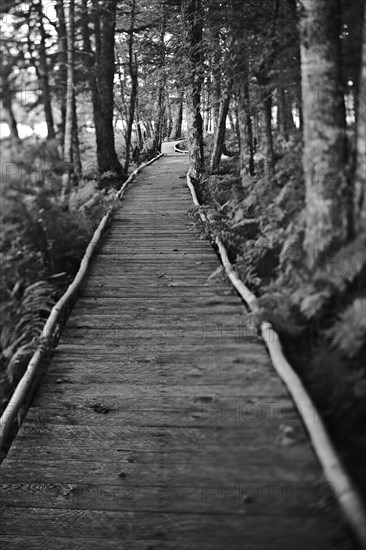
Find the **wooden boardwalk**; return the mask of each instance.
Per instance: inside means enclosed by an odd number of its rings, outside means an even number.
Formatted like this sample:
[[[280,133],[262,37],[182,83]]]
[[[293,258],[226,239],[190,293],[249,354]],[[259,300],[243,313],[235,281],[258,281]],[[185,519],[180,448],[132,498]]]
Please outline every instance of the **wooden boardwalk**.
[[[326,485],[294,405],[270,363],[264,345],[249,328],[241,302],[223,277],[208,278],[220,265],[211,245],[197,238],[186,214],[192,203],[186,184],[187,157],[182,155],[166,156],[142,172],[129,188],[97,254],[44,381],[6,460],[1,464],[1,541],[3,549],[30,550],[137,550],[178,549],[182,550],[297,549],[325,550],[351,548],[341,517]]]

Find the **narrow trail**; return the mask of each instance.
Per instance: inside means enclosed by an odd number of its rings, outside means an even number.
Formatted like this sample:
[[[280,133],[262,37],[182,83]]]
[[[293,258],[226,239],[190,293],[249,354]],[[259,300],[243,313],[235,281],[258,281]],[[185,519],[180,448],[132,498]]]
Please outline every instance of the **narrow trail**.
[[[164,144],[166,156],[143,171],[128,189],[92,265],[44,381],[6,460],[1,464],[1,518],[0,541],[6,549],[128,550],[177,549],[183,550],[348,549],[352,547],[331,494],[325,483],[295,406],[271,365],[263,344],[247,325],[242,303],[229,284],[219,276],[208,278],[220,265],[210,243],[197,239],[186,212],[193,205],[186,184],[187,156],[175,154],[173,144]]]

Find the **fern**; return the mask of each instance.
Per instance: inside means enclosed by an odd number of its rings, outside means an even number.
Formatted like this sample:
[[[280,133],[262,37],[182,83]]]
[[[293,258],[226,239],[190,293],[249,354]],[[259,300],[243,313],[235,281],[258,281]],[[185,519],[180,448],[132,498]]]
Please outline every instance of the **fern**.
[[[51,298],[53,291],[53,287],[48,283],[44,281],[39,281],[28,286],[18,298],[15,290],[11,293],[8,300],[2,307],[2,314],[0,338],[0,343],[2,351],[2,357],[9,360],[19,347],[29,343],[39,336],[42,330],[46,318],[51,309],[54,302]]]
[[[336,253],[323,269],[319,269],[315,275],[315,280],[321,282],[332,285],[337,292],[344,292],[349,284],[351,284],[362,273],[366,266],[366,254],[365,252],[366,238],[365,234],[361,234],[358,238],[346,246]]]
[[[299,305],[299,308],[301,312],[308,321],[320,315],[332,296],[332,292],[329,288],[325,288],[322,290],[316,291],[314,287],[310,287],[313,292],[310,291],[309,295],[305,296],[301,301]]]
[[[366,298],[356,298],[350,306],[340,315],[338,320],[334,326],[325,333],[331,341],[332,346],[336,348],[350,358],[352,358],[356,356],[364,345],[366,341]]]
[[[300,310],[305,317],[309,320],[321,316],[324,311],[334,296],[343,296],[347,290],[361,275],[366,267],[365,240],[365,235],[361,235],[351,243],[344,247],[329,260],[326,265],[318,269],[314,275],[312,284],[304,285],[300,291],[294,292],[293,296],[294,302],[298,304]]]

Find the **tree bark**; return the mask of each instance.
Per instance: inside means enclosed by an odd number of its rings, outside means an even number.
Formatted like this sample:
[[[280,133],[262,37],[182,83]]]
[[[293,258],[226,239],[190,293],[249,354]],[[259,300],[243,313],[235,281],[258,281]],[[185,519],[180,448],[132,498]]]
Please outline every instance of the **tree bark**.
[[[80,152],[80,148],[78,128],[77,108],[75,91],[73,94],[73,124],[72,147],[72,158],[74,173],[73,182],[75,186],[77,186],[82,175],[82,166]]]
[[[16,121],[13,109],[13,99],[11,86],[9,80],[9,76],[11,71],[11,67],[7,65],[3,65],[1,62],[0,72],[1,80],[1,98],[4,112],[6,120],[8,124],[11,139],[15,142],[13,143],[19,142],[19,135]]]
[[[225,141],[226,123],[231,97],[231,87],[225,91],[220,102],[219,116],[216,122],[215,128],[214,141],[214,145],[210,161],[210,170],[213,171],[218,169],[223,151]]]
[[[262,147],[264,158],[264,175],[268,184],[271,184],[274,176],[274,152],[273,147],[272,124],[272,100],[270,92],[267,90],[267,96],[262,100],[261,111],[262,135]]]
[[[88,0],[82,0],[81,8],[82,20],[82,27],[83,49],[85,56],[85,63],[88,70],[89,89],[90,89],[93,108],[93,115],[95,131],[98,170],[100,174],[108,170],[108,160],[105,154],[104,147],[103,136],[104,132],[103,127],[103,115],[101,102],[96,75],[98,65],[99,67],[100,61],[97,63],[97,56],[99,59],[101,46],[100,43],[100,23],[98,9],[94,4],[94,20],[95,42],[96,50],[94,55],[92,50],[90,37],[89,24]]]
[[[366,8],[364,8],[363,38],[360,76],[358,86],[357,116],[356,123],[356,158],[354,178],[354,232],[356,235],[361,231],[366,229]]]
[[[125,163],[124,170],[127,176],[129,167],[130,159],[131,142],[133,123],[134,120],[136,103],[138,91],[138,83],[137,62],[134,56],[133,48],[134,40],[135,12],[136,14],[136,1],[132,0],[130,24],[130,31],[128,41],[128,62],[129,74],[131,81],[131,90],[128,121],[125,139]]]
[[[64,159],[65,167],[62,179],[62,197],[65,208],[68,208],[68,199],[74,175],[73,156],[73,133],[74,119],[74,0],[69,0],[68,6],[65,8],[67,35],[67,85],[66,108],[65,134],[64,137]]]
[[[58,24],[57,30],[58,38],[58,49],[57,56],[58,54],[59,76],[58,82],[59,90],[59,96],[61,107],[60,141],[63,148],[66,119],[66,108],[67,86],[67,34],[64,9],[63,0],[57,0],[56,5],[56,9]]]
[[[277,115],[278,127],[280,132],[285,140],[288,141],[289,137],[290,130],[294,128],[291,106],[291,102],[289,101],[288,92],[281,86],[278,90],[278,110]]]
[[[203,116],[203,123],[204,131],[206,134],[211,131],[212,127],[211,106],[211,80],[208,80],[206,84],[206,89],[204,94],[203,95],[203,110],[202,108]]]
[[[339,1],[317,0],[301,0],[300,17],[303,116],[303,133],[304,137],[303,162],[306,190],[306,220],[305,245],[307,249],[308,262],[310,267],[344,243],[349,235],[349,219],[350,199],[344,171],[346,159],[345,134],[345,113],[340,71],[339,16]]]
[[[212,88],[212,110],[213,126],[214,132],[216,128],[217,123],[218,125],[220,114],[222,85],[221,80],[221,71],[222,51],[220,47],[220,37],[219,33],[217,29],[212,31],[211,36],[211,43],[214,50],[213,53]]]
[[[174,140],[180,138],[182,133],[183,108],[183,99],[184,95],[183,90],[177,90],[177,95],[171,99],[172,107],[172,120],[173,118],[172,130],[170,134],[170,139]]]
[[[165,43],[164,43],[166,28],[166,17],[165,0],[160,0],[159,6],[161,21],[159,45],[160,52],[159,69],[158,99],[157,103],[158,109],[158,114],[155,128],[154,139],[154,143],[153,147],[156,152],[160,152],[161,148],[163,127],[164,125],[165,103],[165,92],[164,94],[165,86]]]
[[[43,22],[42,0],[36,5],[36,9],[38,17],[38,22],[40,34],[40,43],[38,51],[39,53],[39,61],[35,64],[37,76],[39,80],[42,93],[42,98],[44,107],[47,130],[47,139],[55,139],[54,121],[52,109],[48,66],[47,59],[46,38],[46,34]]]
[[[187,62],[188,74],[186,90],[187,106],[187,123],[188,129],[187,136],[190,166],[189,171],[192,178],[199,179],[204,170],[203,139],[203,129],[202,118],[200,110],[202,81],[201,75],[202,57],[200,48],[202,41],[202,7],[201,0],[182,0],[181,9]]]
[[[141,128],[140,115],[139,102],[137,97],[136,104],[136,122],[138,138],[138,145],[140,150],[142,149],[143,145],[143,137]]]
[[[157,103],[158,109],[158,114],[154,131],[153,146],[154,151],[159,152],[161,149],[162,137],[164,122],[165,105],[164,98],[164,85],[161,81],[159,84],[158,93]]]
[[[166,136],[170,136],[172,132],[173,124],[172,115],[171,102],[169,97],[167,93],[165,105],[166,103]]]
[[[248,61],[245,53],[242,62],[242,71],[235,75],[236,83],[235,89],[237,100],[237,119],[240,157],[240,172],[242,181],[244,184],[247,174],[254,175],[255,171],[254,162],[254,153],[253,134],[251,110],[249,87]]]
[[[95,2],[96,65],[96,76],[100,102],[97,117],[101,117],[96,131],[101,133],[96,139],[101,148],[98,153],[98,167],[100,174],[111,171],[118,176],[125,176],[121,164],[118,159],[115,148],[115,142],[113,125],[114,103],[114,84],[115,62],[114,56],[117,0],[105,0],[101,6]]]
[[[148,121],[145,121],[146,134],[146,138],[148,139],[152,138],[153,134],[153,128],[151,120],[146,120]]]

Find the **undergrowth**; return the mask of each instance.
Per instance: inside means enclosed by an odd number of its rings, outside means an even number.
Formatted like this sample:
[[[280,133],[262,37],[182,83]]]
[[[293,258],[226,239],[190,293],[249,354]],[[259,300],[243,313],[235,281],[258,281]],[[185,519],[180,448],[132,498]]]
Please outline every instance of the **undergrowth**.
[[[89,208],[79,208],[98,192],[94,171],[90,170],[73,193],[70,210],[65,211],[60,199],[61,179],[63,167],[57,151],[57,144],[53,142],[36,142],[29,140],[22,143],[21,148],[14,148],[10,143],[2,142],[3,167],[1,185],[2,200],[0,222],[1,226],[0,245],[1,262],[0,281],[1,318],[0,325],[0,409],[3,410],[16,384],[21,377],[36,347],[45,321],[53,305],[73,278],[79,267],[80,261],[96,227],[108,207],[110,199],[101,193]]]
[[[314,269],[309,269],[307,259],[309,251],[304,249],[304,187],[301,165],[301,137],[294,135],[288,143],[277,137],[276,145],[277,159],[274,178],[270,185],[265,181],[258,158],[256,176],[239,177],[238,158],[224,157],[219,170],[202,178],[197,191],[210,223],[203,225],[195,208],[191,213],[202,235],[219,235],[227,248],[230,259],[236,266],[242,280],[259,298],[260,311],[256,316],[257,323],[264,319],[269,320],[279,333],[287,355],[309,388],[343,454],[350,459],[350,468],[358,462],[359,452],[365,453],[364,425],[366,418],[366,371],[363,359],[366,349],[366,256],[365,251],[366,235],[362,234],[342,248],[325,262],[317,258]]]

